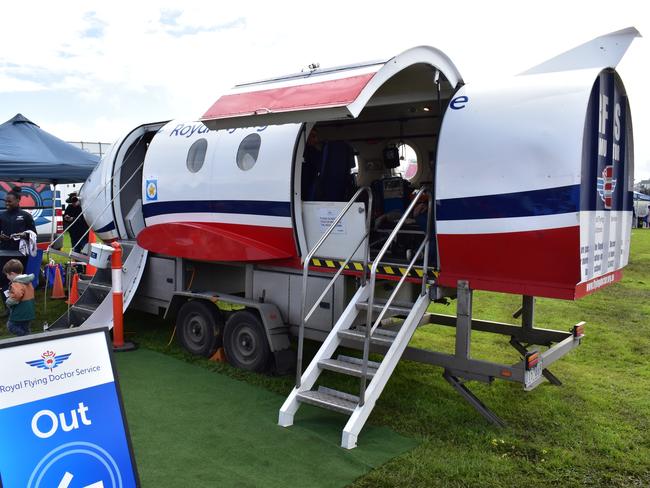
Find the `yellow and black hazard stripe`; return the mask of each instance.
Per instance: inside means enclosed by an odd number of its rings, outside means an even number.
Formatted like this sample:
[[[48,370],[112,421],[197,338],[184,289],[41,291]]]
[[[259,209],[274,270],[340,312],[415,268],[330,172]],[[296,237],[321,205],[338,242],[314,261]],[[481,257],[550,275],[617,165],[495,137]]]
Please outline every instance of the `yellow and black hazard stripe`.
[[[313,268],[317,268],[329,270],[337,270],[341,268],[345,262],[333,259],[319,258],[312,258],[310,265]],[[403,266],[387,264],[380,264],[378,267],[378,274],[401,277],[407,273],[407,267]],[[363,262],[350,261],[345,267],[345,270],[360,272],[363,271]],[[408,277],[418,278],[422,278],[423,272],[421,267],[413,267],[408,273]]]

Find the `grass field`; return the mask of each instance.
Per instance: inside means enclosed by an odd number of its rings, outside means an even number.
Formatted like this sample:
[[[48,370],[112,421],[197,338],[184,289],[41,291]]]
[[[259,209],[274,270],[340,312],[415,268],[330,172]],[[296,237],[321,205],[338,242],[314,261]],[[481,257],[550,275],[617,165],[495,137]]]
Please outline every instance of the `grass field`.
[[[356,480],[353,487],[388,487],[392,486],[427,487],[596,486],[609,487],[650,487],[650,230],[633,230],[631,260],[621,282],[577,302],[541,299],[537,301],[536,326],[566,330],[579,321],[587,321],[586,337],[580,347],[551,368],[564,383],[560,388],[545,383],[532,392],[524,392],[519,385],[497,381],[491,386],[472,382],[472,390],[509,425],[504,430],[492,427],[458,396],[442,378],[440,368],[404,361],[397,368],[368,422],[386,427],[419,441],[419,446]],[[173,326],[149,315],[129,312],[126,318],[128,338],[139,342],[142,347],[153,349],[262,388],[286,395],[293,385],[293,376],[276,377],[251,374],[187,355],[171,339]],[[493,293],[475,293],[474,315],[478,318],[512,322],[511,314],[520,305],[520,297]],[[516,360],[518,356],[503,337],[474,332],[473,357]],[[416,347],[452,349],[452,329],[431,325],[419,329],[412,342]],[[47,315],[40,304],[38,321],[52,320],[66,308],[63,303],[49,301]],[[455,313],[452,306],[435,306],[442,313]],[[362,431],[358,443],[365,442]],[[355,381],[346,386],[357,388]]]

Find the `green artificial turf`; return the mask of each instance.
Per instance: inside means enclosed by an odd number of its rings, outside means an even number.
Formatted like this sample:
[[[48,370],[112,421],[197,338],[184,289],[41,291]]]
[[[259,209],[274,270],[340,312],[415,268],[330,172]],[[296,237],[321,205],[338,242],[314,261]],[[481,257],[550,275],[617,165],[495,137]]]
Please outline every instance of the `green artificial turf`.
[[[538,327],[566,330],[579,321],[586,320],[586,336],[581,346],[553,365],[552,370],[564,383],[560,388],[544,383],[531,392],[524,392],[521,385],[497,380],[491,385],[469,381],[468,386],[508,424],[504,430],[491,426],[444,381],[441,368],[402,360],[388,383],[359,438],[359,448],[364,448],[369,427],[384,426],[421,442],[418,446],[358,478],[352,484],[353,488],[402,487],[494,487],[531,486],[592,487],[650,487],[650,229],[633,230],[629,265],[624,269],[622,281],[576,302],[538,298],[535,319]],[[226,375],[286,396],[293,386],[293,376],[274,377],[250,373],[188,355],[171,340],[173,325],[146,314],[131,312],[126,316],[127,337],[148,347],[221,374]],[[473,308],[475,318],[517,323],[511,314],[522,304],[519,296],[477,291]],[[504,336],[473,332],[472,356],[497,361],[515,362],[520,358]],[[427,325],[417,331],[410,345],[432,350],[453,351],[453,328]],[[322,382],[336,389],[358,393],[358,382],[331,374]],[[450,306],[434,305],[435,312],[455,314],[455,305],[453,301]],[[306,342],[305,365],[317,348],[317,344]]]
[[[144,487],[288,487],[336,487],[345,486],[372,469],[416,446],[415,440],[398,435],[384,427],[369,427],[363,431],[363,445],[351,451],[340,448],[340,436],[347,417],[304,406],[298,412],[295,425],[289,428],[277,427],[278,411],[284,400],[282,396],[153,351],[140,350],[116,355],[117,367],[140,476]]]

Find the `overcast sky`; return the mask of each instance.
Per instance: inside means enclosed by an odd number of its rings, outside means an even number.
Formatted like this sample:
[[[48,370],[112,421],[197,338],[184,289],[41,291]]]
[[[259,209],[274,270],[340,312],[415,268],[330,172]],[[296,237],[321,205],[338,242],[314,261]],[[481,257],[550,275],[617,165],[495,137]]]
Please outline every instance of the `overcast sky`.
[[[650,37],[650,19],[644,1],[511,1],[417,2],[402,0],[391,2],[330,1],[310,2],[210,2],[88,1],[55,1],[5,2],[0,20],[0,123],[19,112],[58,137],[72,141],[111,142],[141,123],[181,117],[196,119],[227,89],[239,82],[296,72],[316,61],[325,67],[367,60],[387,59],[416,44],[432,45],[444,51],[451,58],[468,84],[494,77],[515,74],[597,36],[631,26]],[[650,178],[650,49],[645,38],[636,39],[618,69],[626,86],[632,110],[635,138],[635,179]]]

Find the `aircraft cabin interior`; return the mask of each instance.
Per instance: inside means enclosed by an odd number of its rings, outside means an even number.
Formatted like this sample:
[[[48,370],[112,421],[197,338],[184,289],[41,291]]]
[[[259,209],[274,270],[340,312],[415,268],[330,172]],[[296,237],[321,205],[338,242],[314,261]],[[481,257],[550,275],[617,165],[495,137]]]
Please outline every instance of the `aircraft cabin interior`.
[[[326,121],[306,125],[295,159],[303,164],[296,164],[296,193],[302,202],[302,214],[308,247],[312,247],[324,228],[310,229],[310,222],[323,221],[324,205],[330,205],[329,219],[334,218],[361,186],[370,186],[373,197],[370,242],[371,259],[377,254],[408,207],[416,191],[424,185],[434,188],[436,149],[443,114],[452,93],[452,88],[442,74],[430,65],[416,64],[398,73],[380,87],[356,120]],[[409,262],[426,233],[428,196],[418,202],[386,254],[384,261],[400,264]],[[349,212],[341,223],[340,249],[334,243],[330,248],[331,257],[346,259],[350,254],[349,241],[342,236],[359,235],[364,231],[364,218]],[[437,267],[435,244],[435,220],[432,215],[431,244],[429,266]],[[363,214],[367,211],[367,197],[363,196],[358,205],[363,205]],[[354,258],[361,258],[359,251]]]

